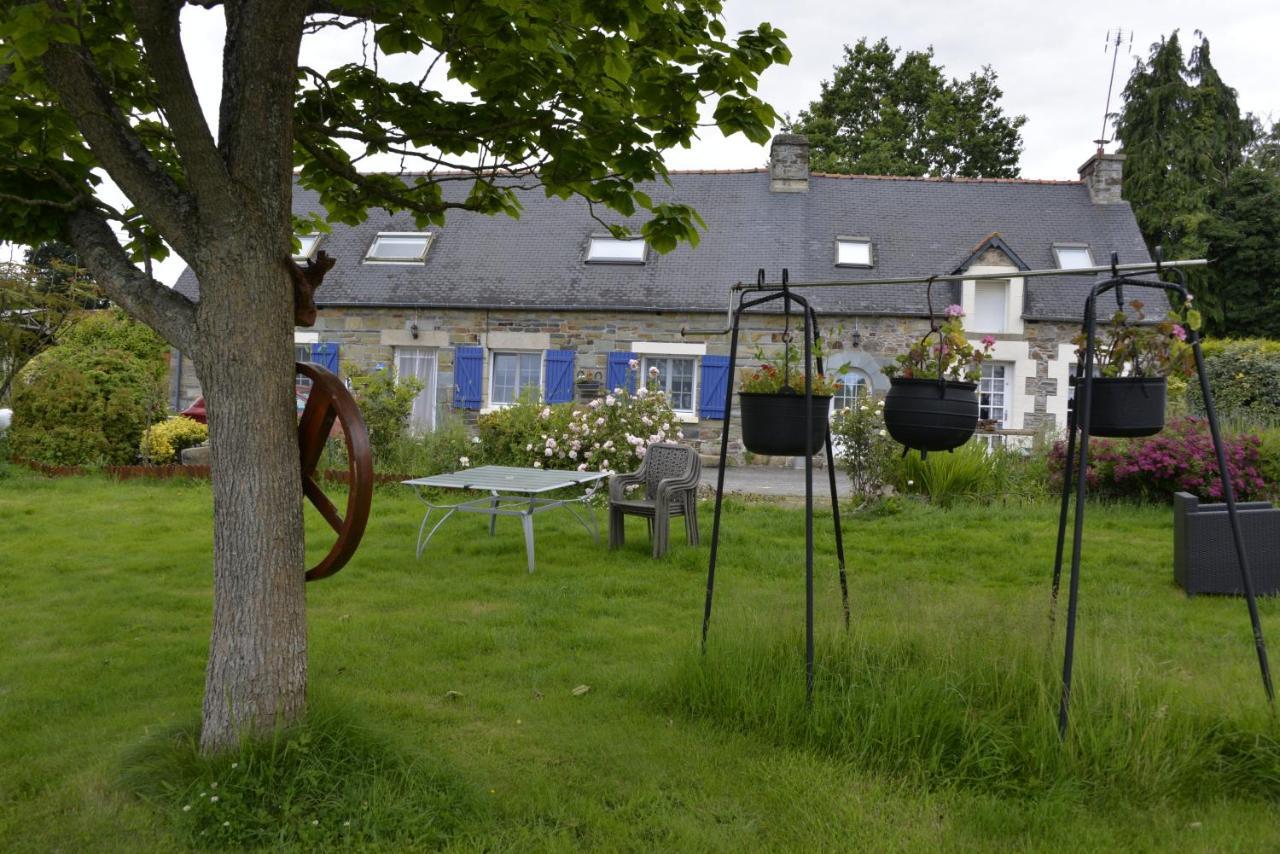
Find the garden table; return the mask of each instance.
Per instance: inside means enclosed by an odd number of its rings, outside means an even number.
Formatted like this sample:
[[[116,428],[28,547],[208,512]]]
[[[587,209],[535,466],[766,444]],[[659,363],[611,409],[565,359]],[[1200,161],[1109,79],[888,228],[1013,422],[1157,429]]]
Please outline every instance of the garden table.
[[[568,471],[490,465],[439,475],[402,481],[413,488],[427,508],[419,529],[416,556],[420,559],[428,542],[445,521],[456,512],[482,513],[489,515],[489,534],[494,535],[498,516],[518,516],[522,521],[529,573],[535,570],[533,514],[565,506],[591,534],[595,542],[600,542],[594,512],[590,511],[590,521],[579,512],[578,505],[585,505],[594,494],[600,481],[608,477],[608,472]],[[489,496],[449,504],[435,503],[425,491],[432,489],[455,489],[486,492]],[[574,487],[584,487],[583,494],[549,498],[546,493]],[[428,522],[437,510],[444,513],[427,532]]]

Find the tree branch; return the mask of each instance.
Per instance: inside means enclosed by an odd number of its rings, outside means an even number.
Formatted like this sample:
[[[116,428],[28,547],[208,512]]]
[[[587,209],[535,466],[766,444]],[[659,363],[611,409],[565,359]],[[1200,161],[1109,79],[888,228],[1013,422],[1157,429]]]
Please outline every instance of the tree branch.
[[[196,197],[217,197],[221,202],[230,203],[227,173],[211,132],[204,118],[182,46],[180,32],[180,3],[169,0],[136,0],[134,18],[145,48],[147,61],[157,85],[163,115],[174,136],[174,141],[182,160],[183,167]]]
[[[80,261],[109,296],[130,313],[154,329],[169,343],[180,350],[191,351],[194,342],[195,304],[174,290],[152,279],[132,264],[106,220],[97,212],[82,208],[69,218],[69,236]]]
[[[286,216],[290,205],[294,97],[298,52],[309,0],[241,0],[225,5],[227,30],[223,60],[223,80],[219,122],[218,144],[229,175],[246,193],[252,193],[260,209],[274,220],[275,206],[283,206]]]
[[[60,100],[110,176],[155,225],[180,254],[188,255],[197,246],[192,224],[195,220],[194,202],[154,158],[133,130],[118,106],[88,53],[62,44],[50,46],[44,57],[45,76],[58,94]]]

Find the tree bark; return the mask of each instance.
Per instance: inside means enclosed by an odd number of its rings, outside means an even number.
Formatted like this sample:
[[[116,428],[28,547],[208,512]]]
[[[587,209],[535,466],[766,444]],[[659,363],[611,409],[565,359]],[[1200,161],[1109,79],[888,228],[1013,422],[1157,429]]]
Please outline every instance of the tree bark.
[[[214,608],[203,712],[201,750],[210,754],[235,746],[243,737],[269,734],[274,727],[296,723],[304,713],[307,676],[303,526],[294,387],[291,285],[277,250],[280,239],[262,234],[259,243],[238,257],[222,257],[202,279],[202,299],[198,307],[196,361],[208,407],[214,508]],[[260,270],[257,281],[236,280],[238,272]]]

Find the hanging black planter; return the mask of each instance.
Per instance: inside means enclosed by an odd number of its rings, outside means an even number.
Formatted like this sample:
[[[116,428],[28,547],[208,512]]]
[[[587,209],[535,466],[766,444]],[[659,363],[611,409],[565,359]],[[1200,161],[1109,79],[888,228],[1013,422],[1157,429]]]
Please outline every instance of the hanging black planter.
[[[805,394],[795,393],[763,393],[739,392],[743,444],[751,452],[764,455],[791,456],[806,456],[805,430],[806,426]],[[829,408],[831,396],[814,394],[812,398],[812,428],[810,450],[815,454],[823,448],[827,430]]]
[[[884,405],[884,421],[890,436],[905,447],[922,451],[949,451],[966,443],[976,431],[979,409],[975,383],[950,381],[940,384],[938,380],[894,377]]]
[[[1166,377],[1093,377],[1089,421],[1090,434],[1099,437],[1124,438],[1151,436],[1163,430],[1167,390]]]

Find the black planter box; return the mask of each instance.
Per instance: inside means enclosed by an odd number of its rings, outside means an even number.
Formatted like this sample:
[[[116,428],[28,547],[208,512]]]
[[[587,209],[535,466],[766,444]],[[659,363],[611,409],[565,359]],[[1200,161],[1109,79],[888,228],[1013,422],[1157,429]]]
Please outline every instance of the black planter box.
[[[1156,435],[1163,429],[1167,390],[1167,383],[1165,377],[1122,377],[1118,378],[1094,377],[1090,404],[1089,433],[1094,436],[1114,438],[1129,438]]]
[[[1180,492],[1174,496],[1174,575],[1176,583],[1190,595],[1202,593],[1243,596],[1244,591],[1226,504],[1201,504],[1194,495]],[[1236,502],[1255,595],[1275,595],[1280,593],[1280,511],[1267,502]]]
[[[884,416],[886,428],[892,438],[906,447],[924,452],[952,450],[966,443],[976,431],[979,409],[975,383],[949,381],[941,384],[935,379],[891,378],[891,387],[885,401]]]
[[[806,456],[806,398],[804,394],[764,393],[739,392],[743,445],[754,453],[765,455]],[[815,454],[823,448],[828,426],[828,417],[831,395],[812,395],[812,428],[810,450]]]

